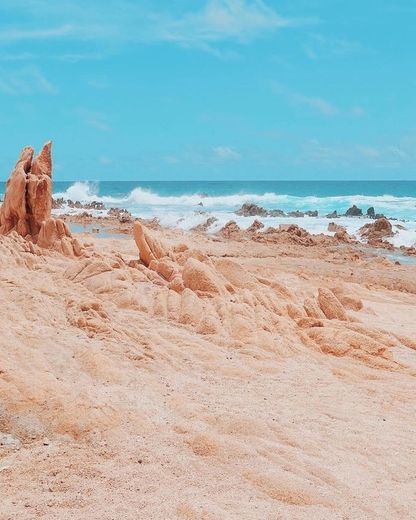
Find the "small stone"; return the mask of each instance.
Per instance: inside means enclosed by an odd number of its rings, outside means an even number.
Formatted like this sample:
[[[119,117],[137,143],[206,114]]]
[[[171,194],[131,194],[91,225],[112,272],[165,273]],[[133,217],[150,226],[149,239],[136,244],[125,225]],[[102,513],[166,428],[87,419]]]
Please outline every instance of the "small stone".
[[[0,447],[15,449],[20,449],[21,445],[21,441],[16,437],[11,434],[7,433],[0,432]]]

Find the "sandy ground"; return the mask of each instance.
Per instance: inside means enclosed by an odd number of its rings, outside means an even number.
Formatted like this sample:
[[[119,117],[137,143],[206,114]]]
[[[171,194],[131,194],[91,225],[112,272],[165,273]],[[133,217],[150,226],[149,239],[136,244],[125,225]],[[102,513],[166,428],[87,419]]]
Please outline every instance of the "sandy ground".
[[[86,244],[87,258],[70,259],[56,253],[32,254],[18,236],[0,237],[0,298],[1,304],[0,377],[0,519],[92,519],[96,520],[147,519],[316,519],[411,519],[416,512],[416,266],[397,265],[379,258],[366,258],[352,246],[334,244],[302,245],[294,241],[217,238],[171,230],[153,231],[168,249],[184,243],[174,261],[179,270],[190,257],[205,265],[212,284],[176,293],[158,273],[139,264],[137,247],[130,236],[102,239],[88,233],[77,237]]]

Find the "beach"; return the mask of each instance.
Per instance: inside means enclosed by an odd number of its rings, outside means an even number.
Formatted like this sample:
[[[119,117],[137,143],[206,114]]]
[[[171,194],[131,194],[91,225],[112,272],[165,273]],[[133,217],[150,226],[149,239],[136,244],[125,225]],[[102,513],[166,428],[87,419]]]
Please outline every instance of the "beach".
[[[54,247],[38,248],[14,232],[0,238],[2,324],[0,387],[1,413],[0,479],[3,491],[1,518],[178,519],[277,519],[411,518],[415,507],[414,395],[416,371],[415,317],[416,266],[386,259],[381,252],[363,251],[360,243],[300,231],[296,226],[272,231],[245,231],[230,225],[216,233],[183,230],[141,220],[139,237],[135,222],[87,217],[84,232],[70,233],[82,248],[81,256],[64,254]],[[81,217],[65,216],[66,225],[82,231]]]

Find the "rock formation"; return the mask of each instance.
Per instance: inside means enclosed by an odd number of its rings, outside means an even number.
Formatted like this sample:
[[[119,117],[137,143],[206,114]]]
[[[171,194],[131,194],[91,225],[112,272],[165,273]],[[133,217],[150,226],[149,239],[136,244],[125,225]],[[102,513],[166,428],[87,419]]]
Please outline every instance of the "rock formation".
[[[391,223],[385,218],[381,218],[372,223],[366,224],[360,228],[359,233],[362,238],[366,238],[369,243],[374,243],[382,241],[385,238],[393,236],[393,231]]]
[[[346,231],[346,228],[333,222],[330,222],[328,225],[328,231],[336,233],[337,232],[342,232]]]
[[[0,208],[0,235],[6,235],[13,231],[41,247],[56,250],[70,256],[78,256],[82,254],[81,246],[72,236],[67,226],[62,220],[51,218],[52,196],[52,160],[51,151],[52,143],[48,142],[44,146],[38,156],[33,160],[34,151],[33,147],[24,147],[14,169],[7,182],[4,202]]]
[[[348,209],[345,214],[345,216],[352,217],[358,216],[362,216],[363,214],[362,209],[359,208],[355,205],[354,205]]]
[[[264,224],[260,221],[256,219],[255,219],[252,224],[248,227],[246,231],[250,233],[254,233],[264,228]]]
[[[159,241],[152,237],[152,235],[148,232],[147,228],[138,221],[135,221],[133,228],[133,233],[136,244],[139,250],[140,259],[147,268],[152,261],[158,260],[168,255]]]
[[[253,203],[244,203],[239,210],[238,209],[235,213],[240,216],[264,216],[262,217],[268,216],[268,211],[265,209]]]

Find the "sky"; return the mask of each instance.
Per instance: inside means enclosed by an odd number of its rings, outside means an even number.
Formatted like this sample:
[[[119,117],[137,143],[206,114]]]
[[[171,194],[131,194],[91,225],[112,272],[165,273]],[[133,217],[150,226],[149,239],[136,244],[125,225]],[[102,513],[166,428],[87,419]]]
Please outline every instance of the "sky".
[[[37,148],[51,138],[54,143],[54,180],[306,180],[416,180],[416,2],[412,0],[71,0],[0,0],[0,180],[6,180],[23,145],[31,144]]]

